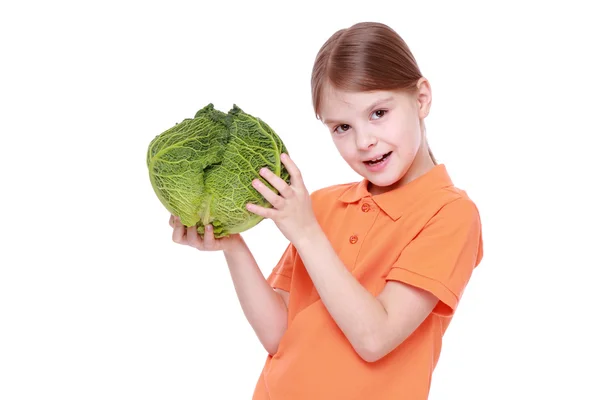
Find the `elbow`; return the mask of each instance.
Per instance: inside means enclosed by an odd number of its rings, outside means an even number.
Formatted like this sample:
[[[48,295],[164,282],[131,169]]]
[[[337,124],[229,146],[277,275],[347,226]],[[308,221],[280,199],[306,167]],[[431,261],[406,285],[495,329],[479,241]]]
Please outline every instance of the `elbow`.
[[[379,360],[385,356],[390,351],[386,351],[380,340],[374,337],[370,337],[362,341],[355,349],[360,358],[369,363],[373,363]]]
[[[365,362],[372,363],[376,362],[385,357],[401,344],[407,337],[392,337],[381,334],[377,335],[373,334],[364,338],[358,345],[354,347],[357,353]]]
[[[263,345],[265,349],[270,356],[274,356],[277,352],[278,348],[278,343],[273,343],[271,344],[265,344]]]
[[[261,337],[261,342],[263,346],[270,356],[274,356],[278,351],[281,340],[287,328],[287,324],[279,328],[279,329],[272,331],[270,335],[265,335]]]
[[[383,358],[385,354],[383,354],[379,351],[375,350],[368,350],[362,349],[358,354],[362,360],[363,360],[368,363],[373,363],[378,361],[382,358]]]
[[[262,343],[263,347],[267,352],[270,356],[274,356],[277,352],[279,347],[279,342],[281,341],[276,339],[278,338],[270,338],[265,340],[261,340],[261,345]]]

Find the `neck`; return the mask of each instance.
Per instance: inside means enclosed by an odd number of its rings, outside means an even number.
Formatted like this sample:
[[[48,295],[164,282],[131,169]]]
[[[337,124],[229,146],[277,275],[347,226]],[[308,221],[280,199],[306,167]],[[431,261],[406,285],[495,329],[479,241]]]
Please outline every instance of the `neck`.
[[[397,182],[396,186],[401,186],[415,179],[424,174],[436,166],[436,161],[435,163],[430,154],[429,147],[424,130],[422,130],[421,143],[414,160],[410,167],[406,173],[401,180]]]
[[[414,161],[406,173],[403,177],[398,183],[399,187],[415,179],[424,174],[433,168],[435,164],[429,154],[429,150],[426,142],[425,145],[420,148],[416,156]]]

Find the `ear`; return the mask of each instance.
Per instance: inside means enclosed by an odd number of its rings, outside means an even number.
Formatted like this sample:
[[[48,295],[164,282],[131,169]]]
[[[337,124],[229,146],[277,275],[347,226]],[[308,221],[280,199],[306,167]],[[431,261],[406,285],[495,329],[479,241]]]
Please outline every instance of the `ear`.
[[[429,82],[426,78],[423,77],[418,80],[417,86],[417,98],[419,113],[419,119],[423,119],[428,116],[431,105],[432,99],[432,95],[431,88]]]

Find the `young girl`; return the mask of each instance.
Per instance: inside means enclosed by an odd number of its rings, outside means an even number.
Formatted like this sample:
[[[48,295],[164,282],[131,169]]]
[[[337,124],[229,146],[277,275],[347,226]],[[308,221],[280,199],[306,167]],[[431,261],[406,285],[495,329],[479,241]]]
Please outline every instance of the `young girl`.
[[[215,240],[209,227],[204,238],[172,216],[173,241],[203,250],[223,250],[243,312],[269,354],[255,389],[254,399],[288,400],[375,399],[428,399],[432,374],[439,357],[443,337],[474,268],[482,259],[481,225],[477,207],[465,192],[454,186],[444,165],[436,163],[426,139],[424,122],[432,101],[430,86],[402,38],[383,23],[360,23],[337,32],[320,48],[312,72],[312,95],[316,116],[326,125],[341,156],[364,179],[358,182],[336,185],[308,193],[299,170],[290,157],[282,154],[282,162],[291,174],[290,186],[267,169],[259,173],[280,192],[276,194],[256,180],[253,186],[274,206],[270,209],[247,204],[249,210],[273,221],[291,244],[266,280],[240,235]]]

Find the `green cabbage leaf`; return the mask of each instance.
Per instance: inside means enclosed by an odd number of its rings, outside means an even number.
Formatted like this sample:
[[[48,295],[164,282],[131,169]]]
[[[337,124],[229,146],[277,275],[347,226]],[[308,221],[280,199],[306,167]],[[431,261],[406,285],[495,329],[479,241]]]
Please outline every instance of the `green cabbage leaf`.
[[[155,137],[148,146],[146,161],[153,190],[164,207],[172,214],[178,216],[186,227],[196,226],[198,232],[203,235],[206,224],[213,224],[215,238],[243,232],[257,225],[264,218],[246,210],[246,204],[251,203],[266,207],[272,207],[251,184],[253,179],[258,178],[273,191],[277,192],[258,172],[265,166],[289,184],[289,174],[281,162],[280,155],[288,152],[280,137],[263,121],[244,112],[236,105],[227,113],[216,110],[212,102],[197,112],[194,117],[186,119]]]

